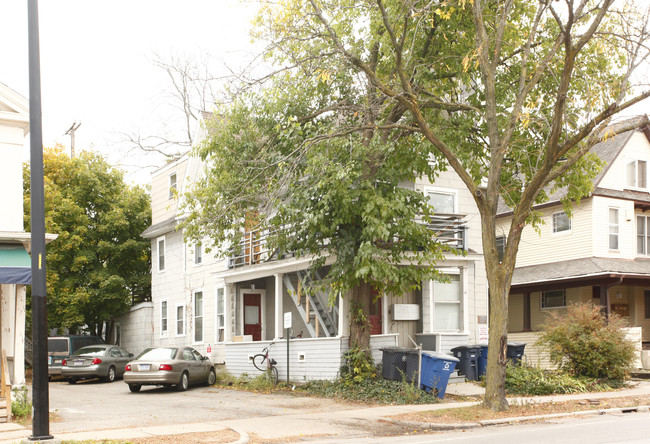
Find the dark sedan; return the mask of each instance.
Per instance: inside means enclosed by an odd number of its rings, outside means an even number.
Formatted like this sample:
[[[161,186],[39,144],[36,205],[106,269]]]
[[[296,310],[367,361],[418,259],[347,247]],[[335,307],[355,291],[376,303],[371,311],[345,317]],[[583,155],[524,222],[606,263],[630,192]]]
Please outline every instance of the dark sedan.
[[[73,384],[81,379],[100,378],[108,382],[113,382],[116,378],[121,377],[124,373],[126,364],[132,359],[133,355],[123,348],[113,345],[99,344],[80,348],[72,355],[62,361],[61,374],[69,383]]]
[[[161,347],[145,349],[134,361],[127,363],[124,375],[124,381],[132,392],[139,392],[142,385],[176,386],[179,391],[187,390],[190,384],[206,383],[211,386],[216,380],[215,370],[210,360],[191,347]]]

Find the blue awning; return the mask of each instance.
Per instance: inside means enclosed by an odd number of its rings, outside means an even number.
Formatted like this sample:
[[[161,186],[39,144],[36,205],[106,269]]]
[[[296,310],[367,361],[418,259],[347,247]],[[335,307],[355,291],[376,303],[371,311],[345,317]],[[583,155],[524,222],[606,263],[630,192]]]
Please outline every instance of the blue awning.
[[[31,259],[29,255],[22,244],[0,244],[0,284],[16,284],[31,285]]]

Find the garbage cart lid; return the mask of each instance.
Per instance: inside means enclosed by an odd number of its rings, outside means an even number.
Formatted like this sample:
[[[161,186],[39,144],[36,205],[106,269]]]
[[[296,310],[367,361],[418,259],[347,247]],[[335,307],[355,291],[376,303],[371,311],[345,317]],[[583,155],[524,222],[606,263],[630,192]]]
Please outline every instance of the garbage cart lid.
[[[511,347],[515,347],[524,346],[528,343],[522,342],[508,342],[507,345]]]
[[[445,353],[434,351],[423,351],[422,354],[437,359],[455,362],[458,363],[459,359],[453,356],[449,355]]]

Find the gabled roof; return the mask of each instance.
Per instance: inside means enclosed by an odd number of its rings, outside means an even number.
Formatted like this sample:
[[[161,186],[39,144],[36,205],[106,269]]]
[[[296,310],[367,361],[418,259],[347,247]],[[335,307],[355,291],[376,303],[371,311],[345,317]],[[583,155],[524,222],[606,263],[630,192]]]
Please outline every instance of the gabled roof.
[[[650,143],[650,128],[647,126],[635,130],[631,130],[623,132],[605,140],[593,146],[590,152],[596,154],[605,164],[602,170],[592,180],[594,190],[590,195],[605,195],[605,189],[597,187],[601,181],[609,170],[610,167],[625,147],[632,136],[637,131],[642,131]],[[557,205],[566,194],[566,188],[563,188],[550,195],[547,201],[541,204],[535,205],[535,209],[553,205]],[[500,197],[498,205],[497,216],[503,216],[512,213]],[[641,121],[648,116],[638,116],[615,124],[610,126],[614,130],[618,126],[630,123],[634,121]],[[609,197],[631,198],[630,192],[627,191],[623,192],[619,192],[619,195]],[[551,187],[547,187],[545,190],[550,191]],[[598,194],[595,190],[599,190]],[[608,192],[614,190],[606,190]]]
[[[23,128],[25,135],[29,132],[29,103],[27,99],[1,82],[0,84],[0,122],[5,125],[14,126]]]

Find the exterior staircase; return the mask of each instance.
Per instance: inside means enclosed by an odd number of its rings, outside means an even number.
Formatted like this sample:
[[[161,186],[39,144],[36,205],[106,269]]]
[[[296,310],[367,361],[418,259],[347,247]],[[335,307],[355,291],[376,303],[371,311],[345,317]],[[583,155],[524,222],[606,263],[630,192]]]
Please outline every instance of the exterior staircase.
[[[0,423],[11,422],[11,388],[8,368],[6,354],[5,350],[3,348],[1,352],[1,357],[0,386]]]
[[[293,275],[284,274],[283,278],[283,282],[294,302],[297,309],[305,323],[310,337],[314,338],[323,336],[328,337],[335,337],[338,333],[338,305],[331,306],[328,302],[328,296],[325,292],[315,291],[310,285],[311,279],[306,271],[300,271]],[[317,274],[314,277],[316,281],[322,278]]]

